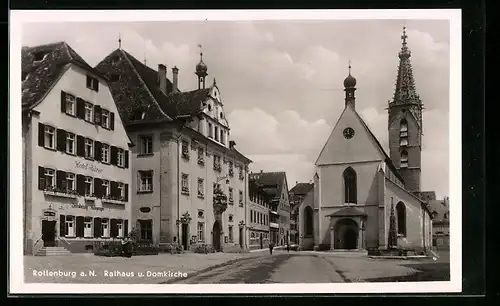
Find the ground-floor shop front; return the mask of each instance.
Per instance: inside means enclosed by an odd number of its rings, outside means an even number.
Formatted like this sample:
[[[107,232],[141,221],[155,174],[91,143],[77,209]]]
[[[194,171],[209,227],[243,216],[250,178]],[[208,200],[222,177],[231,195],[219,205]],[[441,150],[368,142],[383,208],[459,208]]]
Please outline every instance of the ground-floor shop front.
[[[268,248],[271,241],[271,237],[270,232],[269,230],[264,230],[252,228],[249,228],[249,233],[250,237],[249,242],[249,248],[252,249],[261,249]]]

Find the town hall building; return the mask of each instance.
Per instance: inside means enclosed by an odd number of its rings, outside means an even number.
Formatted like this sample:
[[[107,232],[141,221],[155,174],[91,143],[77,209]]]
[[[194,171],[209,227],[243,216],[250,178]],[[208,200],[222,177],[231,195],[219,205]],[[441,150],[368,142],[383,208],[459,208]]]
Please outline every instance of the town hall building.
[[[410,60],[411,53],[407,45],[407,33],[403,31],[403,44],[399,55],[400,61],[394,98],[388,104],[389,119],[388,126],[390,155],[388,155],[357,111],[356,106],[364,101],[355,101],[356,79],[352,76],[349,65],[349,76],[344,80],[345,107],[320,153],[315,163],[314,187],[304,196],[299,208],[300,230],[299,243],[302,249],[362,250],[394,247],[424,250],[432,246],[432,217],[426,200],[422,198],[420,189],[421,173],[422,127],[422,102],[416,92]]]

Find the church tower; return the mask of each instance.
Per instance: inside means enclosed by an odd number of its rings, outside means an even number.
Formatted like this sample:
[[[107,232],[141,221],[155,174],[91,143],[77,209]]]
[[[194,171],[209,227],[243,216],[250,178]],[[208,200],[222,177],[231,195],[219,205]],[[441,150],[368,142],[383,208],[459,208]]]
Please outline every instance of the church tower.
[[[354,110],[355,106],[355,92],[356,88],[355,87],[356,83],[356,79],[351,75],[351,65],[349,60],[349,74],[344,81],[345,100],[345,104],[346,108],[349,104]]]
[[[402,48],[398,55],[400,60],[399,64],[395,90],[393,100],[389,101],[388,114],[389,147],[390,151],[390,156],[395,166],[399,171],[405,182],[405,187],[410,191],[420,191],[421,185],[421,161],[422,139],[422,112],[423,106],[419,96],[416,91],[412,68],[410,60],[411,52],[407,45],[406,27],[403,27],[402,44]]]

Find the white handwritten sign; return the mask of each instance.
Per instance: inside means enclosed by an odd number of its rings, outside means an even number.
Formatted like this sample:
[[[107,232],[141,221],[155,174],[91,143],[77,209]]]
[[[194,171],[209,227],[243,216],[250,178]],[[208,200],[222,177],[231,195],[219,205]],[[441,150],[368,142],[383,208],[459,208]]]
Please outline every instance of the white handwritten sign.
[[[100,173],[104,170],[100,168],[99,168],[94,165],[91,164],[78,161],[75,161],[75,167],[80,169],[89,170],[90,170],[97,173]]]

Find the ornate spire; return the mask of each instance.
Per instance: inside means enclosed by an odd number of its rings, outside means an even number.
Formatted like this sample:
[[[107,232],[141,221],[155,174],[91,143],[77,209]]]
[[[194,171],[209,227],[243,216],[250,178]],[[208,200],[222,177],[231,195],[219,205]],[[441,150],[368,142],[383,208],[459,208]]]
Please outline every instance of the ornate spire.
[[[410,63],[411,52],[407,45],[407,40],[406,27],[403,27],[403,33],[401,36],[402,42],[402,46],[401,50],[398,55],[400,59],[400,63],[399,64],[395,90],[393,100],[391,103],[400,104],[421,104],[421,101],[416,91],[411,62]]]
[[[119,49],[121,49],[121,41],[122,43],[121,37],[121,33],[119,33],[119,37],[118,41],[119,45]]]

